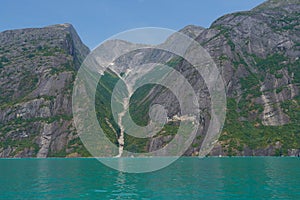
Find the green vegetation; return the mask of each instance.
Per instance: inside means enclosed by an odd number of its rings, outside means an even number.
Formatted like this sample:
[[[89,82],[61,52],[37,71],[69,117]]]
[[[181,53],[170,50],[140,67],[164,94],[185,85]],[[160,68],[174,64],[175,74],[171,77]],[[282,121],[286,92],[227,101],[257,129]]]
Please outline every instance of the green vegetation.
[[[49,157],[57,157],[55,158],[66,157],[67,156],[66,149],[67,148],[63,148],[63,149],[57,152],[52,152],[51,150],[48,154]]]
[[[32,54],[31,58],[35,56],[36,55],[48,57],[49,56],[56,56],[60,54],[65,54],[67,55],[66,51],[63,49],[58,47],[44,46],[39,45],[34,52],[33,52],[28,55]]]
[[[242,72],[243,78],[235,81],[236,73],[230,83],[236,84],[238,80],[242,88],[233,87],[237,91],[229,91],[232,98],[228,98],[227,116],[220,142],[229,155],[235,155],[243,150],[245,146],[255,149],[265,148],[278,142],[282,143],[282,148],[276,150],[275,155],[286,155],[289,148],[300,149],[300,97],[280,103],[281,108],[290,118],[290,123],[280,127],[264,126],[260,120],[264,109],[262,105],[257,103],[262,94],[260,88],[268,72],[278,79],[283,79],[285,71],[281,69],[288,69],[289,76],[293,79],[292,83],[298,86],[300,82],[300,59],[294,61],[287,56],[293,54],[272,53],[264,57],[248,54],[242,45],[237,48],[236,44],[250,44],[251,36],[240,41],[233,33],[232,25],[226,24],[222,25],[213,25],[211,34],[218,33],[213,37],[209,37],[202,45],[208,44],[212,40],[221,39],[217,42],[213,41],[210,45],[218,48],[218,45],[225,44],[226,48],[215,49],[214,55],[223,54],[219,58],[220,63],[226,61],[226,68],[228,63],[233,65],[233,72],[242,66],[238,71],[247,70]],[[76,73],[76,68],[84,57],[75,53],[80,50],[76,48],[71,56],[68,48],[60,42],[62,38],[69,47],[74,47],[71,34],[64,32],[65,37],[59,38],[38,38],[25,40],[26,44],[23,43],[24,38],[17,39],[22,43],[20,47],[1,47],[0,66],[2,77],[8,77],[8,79],[18,79],[13,87],[0,88],[0,109],[7,109],[5,116],[11,116],[16,109],[18,103],[23,103],[36,97],[32,92],[42,80],[36,72],[46,71],[45,78],[64,72],[71,73],[74,81]],[[46,118],[40,117],[25,119],[18,115],[14,120],[14,116],[7,122],[0,124],[0,148],[15,147],[14,155],[27,148],[31,148],[37,153],[38,149],[36,128],[40,122],[51,123],[56,122],[61,123],[72,120],[72,115],[58,115]],[[113,116],[111,108],[111,95],[119,77],[111,71],[107,70],[101,78],[97,87],[95,107],[98,122],[109,140],[118,146],[117,138],[120,133],[119,127]],[[146,126],[150,121],[149,111],[154,99],[159,95],[167,91],[165,87],[149,84],[138,89],[131,97],[129,111],[134,122],[141,126]],[[82,143],[79,136],[68,142],[67,146],[57,152],[49,152],[49,156],[64,157],[71,153],[77,152],[82,156],[91,156]],[[131,136],[125,133],[125,144],[124,149],[133,152],[141,153],[146,152],[149,145],[149,138],[142,139]],[[291,17],[287,15],[273,22],[275,27],[281,30],[294,30],[300,16]],[[171,138],[178,132],[179,122],[168,122],[155,137],[171,136],[167,139]],[[163,64],[176,69],[182,66],[186,61],[178,55]],[[72,91],[72,81],[68,78],[64,93],[70,95]],[[47,107],[50,100],[52,104],[56,96],[39,96],[36,98],[43,98],[48,101],[42,105]],[[287,90],[287,85],[268,92],[284,94]],[[184,65],[185,72],[192,72],[186,76],[192,76],[196,80],[195,71],[187,70],[188,65]],[[239,16],[252,14],[246,12],[231,14],[233,18]],[[201,138],[199,135],[192,147],[200,146]],[[224,69],[224,76],[231,78],[231,70]],[[31,134],[23,137],[18,135],[22,130]],[[154,71],[156,77],[161,77],[162,71]],[[250,68],[251,57],[253,62],[256,67]],[[20,65],[23,58],[26,62],[24,66]],[[296,43],[294,49],[298,49],[300,43]],[[75,134],[71,128],[67,134]],[[26,66],[32,62],[34,66]],[[241,21],[236,26],[243,25]],[[280,85],[286,80],[280,80]],[[271,18],[269,22],[276,19]],[[62,59],[66,63],[61,63]],[[39,70],[40,66],[44,70]],[[120,76],[124,76],[123,71]]]
[[[117,75],[113,74],[114,73],[110,71],[106,71],[99,81],[95,98],[95,108],[97,117],[100,125],[106,135],[110,140],[114,144],[118,145],[117,139],[115,133],[115,131],[119,132],[119,128],[115,121],[114,120],[113,115],[111,109],[111,95],[114,88],[119,79]],[[113,130],[107,122],[107,119],[111,124],[113,128]]]
[[[270,26],[274,31],[282,33],[284,31],[292,30],[290,31],[296,30],[299,23],[298,22],[299,17],[300,17],[299,13],[295,13],[292,15],[283,15],[278,19],[273,18],[272,21],[272,23],[270,23]]]
[[[82,143],[82,142],[79,137],[76,138],[68,142],[67,147],[66,147],[57,152],[50,151],[48,156],[51,157],[65,157],[69,154],[77,152],[81,157],[90,157],[92,156],[86,149]],[[66,149],[68,149],[69,153],[67,153]]]
[[[36,54],[31,53],[26,56],[26,57],[30,59],[36,56],[34,55]]]
[[[227,39],[227,42],[231,49],[231,51],[235,51],[235,45],[232,40],[229,39],[229,36]]]
[[[241,82],[242,89],[246,90],[253,89],[251,88],[257,89],[258,86],[259,88],[259,80],[257,76],[253,74],[248,75],[247,77],[240,79],[240,84]]]
[[[237,62],[236,60],[232,60],[232,62],[234,66],[235,70],[236,69],[240,66],[239,65],[249,66],[248,65],[244,59],[243,58],[241,54],[239,53],[237,53],[238,58]]]
[[[173,58],[165,64],[168,65],[170,67],[174,68],[179,66],[184,60],[182,57],[178,56],[178,57]]]
[[[62,65],[58,67],[52,67],[50,73],[52,75],[58,74],[64,72],[75,72],[75,68],[73,63],[69,61],[68,61]]]
[[[24,150],[25,148],[29,149],[33,148],[34,150],[34,152],[36,155],[39,149],[39,148],[38,144],[35,142],[34,138],[37,136],[33,135],[32,136],[25,138],[21,140],[16,140],[12,143],[9,145],[16,147],[17,147],[15,151],[15,153],[17,153]]]
[[[0,131],[2,131],[5,133],[9,132],[11,130],[15,130],[25,125],[29,125],[34,122],[42,122],[51,123],[55,121],[66,120],[70,120],[72,119],[72,115],[68,115],[62,114],[63,115],[58,115],[44,118],[40,117],[25,119],[21,117],[16,118],[13,120],[11,120],[4,124],[0,125]]]
[[[149,140],[148,138],[137,138],[127,134],[125,134],[124,137],[125,144],[124,146],[124,150],[125,150],[136,153],[145,153],[147,152],[147,148]]]
[[[146,98],[150,91],[156,86],[152,84],[147,84],[137,89],[130,99],[130,106],[129,111],[133,121],[138,125],[141,126],[146,126],[148,123],[150,119],[149,115],[149,111],[151,104],[151,100]]]
[[[283,91],[284,87],[280,87],[275,90],[276,94],[278,94]]]
[[[295,61],[289,60],[285,55],[277,53],[273,54],[271,54],[264,58],[257,57],[257,56],[252,54],[251,56],[253,57],[260,72],[268,72],[274,75],[278,79],[284,78],[282,73],[278,73],[278,70],[280,70],[285,67],[288,69],[289,73],[290,76],[293,77],[293,83],[300,83],[300,73],[298,73],[299,68],[300,64],[300,59],[299,59]]]
[[[156,135],[161,136],[168,136],[170,135],[175,136],[177,133],[179,127],[179,123],[172,122],[168,122],[170,123],[165,124],[161,131]]]
[[[38,136],[37,133],[41,132],[35,128],[36,124],[36,122],[41,122],[52,123],[56,121],[61,122],[62,122],[62,120],[68,121],[72,119],[72,115],[59,115],[51,117],[45,118],[36,117],[38,118],[23,119],[21,116],[4,124],[0,124],[0,133],[5,133],[1,135],[2,137],[2,141],[0,141],[0,148],[16,147],[16,148],[12,155],[15,155],[20,152],[24,150],[25,148],[33,150],[35,154],[35,156],[39,149],[39,147],[36,140]],[[22,137],[14,138],[14,134],[11,134],[17,131],[23,131],[27,133],[29,135]],[[61,152],[55,152],[57,153],[50,152],[49,156],[62,157],[65,155],[63,150],[59,151]],[[84,148],[83,146],[78,150],[82,150],[78,152],[84,153]],[[33,135],[32,130],[35,130]]]
[[[95,107],[100,125],[110,141],[118,145],[115,130],[119,136],[120,129],[113,118],[111,110],[111,95],[116,83],[120,80],[116,75],[107,70],[101,78],[97,87],[96,100],[96,105]],[[150,97],[148,96],[151,90],[157,86],[153,84],[147,84],[137,89],[131,98],[130,101],[129,111],[133,121],[140,126],[146,126],[149,122],[149,112],[152,100],[156,96]],[[124,149],[130,151],[130,152],[143,153],[147,151],[149,140],[148,138],[137,138],[129,135],[125,133],[124,138],[125,142]],[[177,133],[178,126],[172,123],[168,123],[170,124],[165,125],[161,131],[156,135],[161,136],[173,135]],[[181,58],[176,58],[167,63],[170,67],[174,67],[183,61]],[[165,90],[164,86],[157,89],[161,91]],[[153,73],[160,72],[154,70]]]
[[[232,41],[229,32],[230,34],[231,29],[227,27],[220,25],[216,26],[216,27],[219,31],[220,29],[220,32],[216,37],[220,35],[222,35],[226,38],[228,46],[229,45],[231,49],[231,51],[235,51],[235,47],[236,49],[234,42]]]
[[[223,131],[223,133],[220,138],[220,141],[227,145],[226,146],[229,155],[235,155],[235,151],[241,151],[244,146],[248,146],[252,149],[265,148],[270,145],[274,145],[278,141],[282,144],[282,148],[276,151],[278,155],[287,155],[287,150],[293,148],[297,149],[300,148],[300,125],[299,121],[300,117],[299,96],[296,101],[288,101],[283,103],[282,106],[287,113],[291,119],[291,123],[283,126],[274,127],[272,126],[266,126],[262,125],[259,121],[254,120],[254,121],[249,120],[243,121],[239,120],[238,105],[235,99],[231,98],[227,99],[228,104],[227,115]]]
[[[279,79],[283,78],[283,74],[275,74],[275,78]]]
[[[3,56],[2,56],[0,60],[0,62],[9,62],[9,59],[7,57]]]
[[[114,144],[118,145],[116,134],[115,131],[119,136],[120,132],[119,127],[115,121],[111,109],[111,96],[114,88],[119,79],[116,75],[107,70],[101,78],[97,87],[95,107],[98,120],[101,127],[104,132],[109,140]],[[124,149],[133,152],[146,152],[147,148],[148,139],[135,138],[125,133],[124,138],[125,142]],[[141,112],[136,112],[139,113]],[[136,120],[136,115],[135,118]]]
[[[24,72],[24,76],[21,78],[19,83],[18,90],[23,91],[21,92],[26,92],[26,91],[30,92],[31,91],[35,88],[36,88],[38,81],[39,80],[37,75],[36,74],[32,74],[28,72]],[[24,95],[26,95],[25,93]]]
[[[300,75],[299,71],[300,63],[300,59],[296,60],[295,62],[293,62],[288,65],[288,69],[290,76],[294,77],[293,78],[293,83],[295,84],[299,84],[300,82]]]
[[[0,148],[8,148],[9,146],[12,147],[16,147],[16,148],[13,155],[15,155],[20,152],[24,150],[25,148],[29,149],[33,149],[35,154],[35,156],[39,149],[39,147],[37,143],[36,143],[34,139],[37,136],[35,135],[30,135],[30,136],[19,139],[6,138],[4,141],[0,141]]]
[[[23,151],[25,148],[33,150],[36,154],[39,149],[35,139],[37,136],[37,132],[35,133],[29,130],[32,130],[33,123],[32,122],[36,120],[25,120],[21,118],[17,118],[17,119],[10,121],[9,122],[4,124],[0,124],[0,135],[1,133],[0,142],[0,149],[3,148],[14,147],[16,148],[13,155],[15,155],[21,151]],[[24,134],[22,137],[18,137],[16,138],[14,133],[15,131],[24,132]],[[10,133],[9,135],[7,134]]]
[[[284,62],[289,60],[283,55],[278,53],[274,54],[272,54],[268,56],[265,58],[260,58],[255,55],[252,55],[254,58],[256,62],[256,65],[260,71],[265,72],[269,72],[272,74],[276,74],[278,70],[280,70],[285,66]]]
[[[79,137],[78,137],[74,139],[70,141],[69,140],[68,146],[67,144],[68,149],[72,149],[72,152],[75,152],[79,154],[83,157],[91,157],[91,154],[87,151]]]

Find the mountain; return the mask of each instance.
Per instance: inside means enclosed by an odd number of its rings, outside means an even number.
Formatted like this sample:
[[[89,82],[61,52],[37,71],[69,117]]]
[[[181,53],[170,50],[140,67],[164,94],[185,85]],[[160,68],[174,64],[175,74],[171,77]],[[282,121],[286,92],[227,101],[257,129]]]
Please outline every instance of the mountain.
[[[299,42],[300,26],[299,22],[300,8],[300,2],[295,0],[286,1],[270,0],[248,12],[239,12],[224,16],[214,22],[208,30],[200,34],[197,39],[210,53],[219,64],[222,74],[227,86],[228,108],[226,123],[219,143],[211,154],[240,155],[288,155],[299,154],[299,83],[300,49]]]
[[[298,155],[300,146],[299,139],[299,78],[298,74],[300,62],[299,57],[299,1],[268,1],[250,11],[235,13],[223,16],[214,22],[209,29],[192,26],[188,26],[181,30],[200,43],[211,55],[221,71],[226,86],[228,101],[226,122],[221,136],[210,155]],[[149,86],[137,91],[131,100],[131,111],[133,120],[140,125],[146,125],[149,121],[149,108],[154,104],[163,104],[167,109],[170,120],[180,112],[179,104],[172,93],[159,86]],[[183,74],[191,83],[200,96],[208,96],[207,91],[200,77],[192,78],[194,73],[187,62],[177,57],[154,50],[150,52],[139,52],[128,59],[121,59],[115,62],[116,68],[142,63],[148,63],[152,60],[158,60],[162,63],[172,66]],[[161,148],[173,139],[179,123],[169,122],[161,132],[149,140],[133,138],[126,135],[128,141],[126,148],[131,151],[153,151]],[[201,129],[193,143],[185,155],[197,155],[210,119],[205,109],[209,108],[209,104],[204,97],[201,103],[202,123]],[[125,73],[126,69],[117,73]]]
[[[81,41],[73,27],[69,24],[62,24],[41,28],[35,28],[6,31],[0,33],[0,56],[1,60],[0,65],[0,89],[1,93],[0,100],[0,157],[36,157],[59,156],[62,151],[70,155],[75,155],[81,152],[83,148],[78,142],[75,129],[72,123],[72,106],[71,102],[72,86],[76,73],[81,63],[89,52],[89,50]],[[82,156],[87,155],[85,150]]]
[[[179,31],[198,41],[210,54],[219,68],[225,83],[227,95],[227,116],[222,134],[210,154],[214,156],[223,155],[236,156],[288,155],[293,156],[300,155],[300,105],[299,90],[300,76],[299,72],[300,62],[300,2],[296,0],[270,0],[249,11],[233,13],[219,18],[207,29],[190,25]],[[83,44],[71,25],[64,24],[35,29],[25,29],[0,32],[0,88],[1,92],[0,103],[0,157],[13,157],[90,156],[82,144],[72,122],[71,97],[74,79],[79,66],[89,52],[88,48]],[[95,108],[99,122],[112,142],[119,146],[120,125],[113,120],[111,106],[111,94],[115,85],[131,64],[148,63],[159,61],[174,68],[182,73],[201,97],[200,106],[201,115],[200,128],[195,139],[184,155],[198,155],[210,118],[208,111],[210,108],[208,91],[201,76],[197,75],[189,63],[175,55],[154,49],[138,51],[117,59],[114,63],[116,71],[106,71],[97,88]],[[134,152],[146,152],[160,149],[173,139],[180,122],[180,108],[175,96],[168,90],[160,86],[148,85],[137,90],[131,99],[129,109],[133,119],[137,124],[145,126],[149,121],[149,108],[154,104],[162,104],[167,108],[169,121],[157,135],[147,139],[140,139],[124,134],[124,149]],[[115,40],[111,47],[126,48],[127,42]],[[173,41],[171,36],[165,43]]]

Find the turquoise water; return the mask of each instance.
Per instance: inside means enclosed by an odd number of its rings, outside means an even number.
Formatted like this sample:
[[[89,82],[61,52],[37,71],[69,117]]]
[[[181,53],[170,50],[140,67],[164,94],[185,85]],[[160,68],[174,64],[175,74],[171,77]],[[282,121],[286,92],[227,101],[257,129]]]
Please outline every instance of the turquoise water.
[[[0,159],[0,199],[173,199],[273,199],[300,199],[300,158],[206,158],[202,159],[194,158],[182,158],[168,167],[158,171],[144,174],[131,174],[119,172],[105,166],[94,159]]]

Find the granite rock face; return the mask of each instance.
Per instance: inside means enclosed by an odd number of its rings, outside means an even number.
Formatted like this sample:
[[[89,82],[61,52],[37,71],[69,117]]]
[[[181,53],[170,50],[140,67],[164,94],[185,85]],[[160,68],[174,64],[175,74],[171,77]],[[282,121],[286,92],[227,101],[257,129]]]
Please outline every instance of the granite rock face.
[[[271,0],[247,12],[240,12],[226,15],[215,21],[210,28],[199,35],[196,40],[200,42],[210,53],[219,66],[222,72],[224,80],[227,86],[227,95],[229,102],[227,117],[223,133],[218,144],[222,148],[220,155],[296,155],[289,149],[299,149],[300,145],[298,141],[299,135],[297,130],[299,130],[299,80],[299,68],[300,64],[299,60],[300,54],[299,42],[300,28],[299,18],[300,14],[300,2],[292,0],[286,1]],[[233,123],[240,124],[233,129]],[[239,128],[243,132],[237,133]],[[233,117],[234,113],[239,116]]]
[[[251,156],[274,155],[297,155],[297,151],[300,147],[299,139],[299,85],[300,47],[300,25],[299,21],[300,11],[300,2],[295,0],[285,1],[270,0],[250,11],[233,13],[224,16],[215,21],[209,29],[193,26],[186,26],[181,32],[196,40],[209,52],[219,69],[225,82],[228,101],[227,112],[227,117],[221,137],[212,151],[210,155],[244,155]],[[131,56],[130,63],[143,63],[153,59],[159,60],[163,63],[170,65],[180,72],[187,78],[203,101],[199,103],[202,118],[200,130],[191,147],[187,150],[186,155],[197,155],[200,149],[201,143],[210,120],[207,110],[210,106],[208,92],[201,77],[193,76],[194,72],[188,63],[172,55],[167,55],[163,52],[159,52],[155,50],[150,53],[140,52],[137,57]],[[148,105],[155,104],[164,105],[167,110],[169,119],[180,114],[180,108],[175,97],[171,92],[160,87],[152,87],[144,97],[139,99],[142,103],[138,101],[132,103],[139,106],[138,112]],[[171,133],[168,134],[168,130],[164,130],[148,142],[148,151],[154,151],[163,147],[167,141],[172,139]],[[139,114],[135,112],[137,122],[141,121],[148,113]],[[124,66],[129,60],[124,59],[116,65]]]
[[[1,92],[0,103],[0,157],[42,157],[53,156],[67,150],[71,153],[76,149],[71,147],[67,149],[68,143],[76,138],[76,132],[72,123],[72,115],[71,102],[72,86],[76,72],[85,56],[89,53],[89,49],[83,44],[73,27],[69,24],[62,24],[41,28],[37,28],[6,31],[0,33],[0,56],[1,60],[0,79],[0,88]]]
[[[211,152],[212,156],[226,155],[253,156],[263,156],[278,155],[299,156],[300,142],[300,102],[299,93],[300,77],[299,73],[300,61],[300,4],[298,0],[270,0],[250,11],[228,14],[218,19],[207,29],[190,25],[180,31],[200,43],[209,53],[217,65],[225,83],[227,96],[227,116],[221,136]],[[0,32],[0,157],[39,157],[60,156],[67,157],[90,156],[79,139],[72,121],[71,97],[74,79],[81,63],[89,52],[88,48],[83,44],[72,26],[68,24],[63,24],[35,29],[25,29]],[[140,125],[147,125],[149,118],[148,111],[152,104],[161,104],[167,109],[169,122],[165,128],[155,136],[146,140],[140,140],[125,135],[124,149],[136,152],[154,151],[163,147],[172,140],[182,118],[179,104],[172,92],[160,86],[152,86],[139,91],[130,101],[130,111],[135,122]],[[204,137],[210,121],[210,97],[204,82],[189,63],[175,55],[154,49],[135,51],[114,61],[115,75],[112,75],[114,81],[128,70],[128,66],[156,62],[167,64],[180,72],[190,82],[200,99],[200,127],[195,139],[185,155],[198,155]],[[112,115],[104,106],[110,106],[110,99],[105,99],[96,105],[96,109],[103,110],[107,113],[98,113],[101,125],[111,132],[110,139],[118,145],[116,135],[120,134],[116,122],[111,121]],[[127,41],[113,41],[112,47],[126,48]],[[103,84],[107,89],[111,86]],[[102,97],[107,98],[105,93]]]

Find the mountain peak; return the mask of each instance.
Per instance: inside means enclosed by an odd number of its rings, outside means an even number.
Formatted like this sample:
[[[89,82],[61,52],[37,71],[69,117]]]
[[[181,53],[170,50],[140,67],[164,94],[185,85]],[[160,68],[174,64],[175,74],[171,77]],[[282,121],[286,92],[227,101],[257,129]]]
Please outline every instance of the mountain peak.
[[[300,1],[298,0],[269,0],[265,2],[253,9],[256,10],[266,9],[283,8],[292,8],[292,6],[296,5],[300,5]]]
[[[196,38],[199,34],[205,30],[205,28],[198,26],[192,25],[188,25],[186,26],[182,29],[178,32],[180,32],[187,35],[192,38]]]
[[[68,23],[65,23],[61,24],[56,24],[44,27],[45,28],[60,28],[64,29],[75,28],[71,25],[73,24]]]

